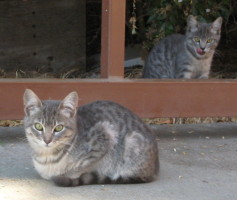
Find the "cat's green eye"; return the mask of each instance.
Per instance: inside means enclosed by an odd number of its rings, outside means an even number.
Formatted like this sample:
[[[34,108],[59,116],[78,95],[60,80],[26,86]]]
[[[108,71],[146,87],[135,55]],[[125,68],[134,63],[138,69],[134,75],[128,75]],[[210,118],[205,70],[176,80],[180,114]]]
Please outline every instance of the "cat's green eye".
[[[39,131],[43,131],[43,126],[39,123],[35,123],[34,125],[37,131],[38,130]]]
[[[200,38],[199,37],[195,37],[193,38],[195,42],[200,42]]]
[[[212,43],[213,41],[213,39],[209,39],[208,38],[207,43]]]
[[[59,132],[63,130],[64,126],[62,125],[57,125],[54,130],[54,132]]]

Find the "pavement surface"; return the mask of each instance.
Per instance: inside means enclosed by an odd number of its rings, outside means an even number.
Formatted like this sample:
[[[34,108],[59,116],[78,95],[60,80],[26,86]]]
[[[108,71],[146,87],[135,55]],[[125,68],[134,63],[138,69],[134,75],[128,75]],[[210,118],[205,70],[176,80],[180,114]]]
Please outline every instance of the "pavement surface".
[[[153,126],[158,136],[160,160],[161,166],[159,178],[154,182],[145,184],[123,185],[92,185],[69,188],[63,188],[55,186],[52,182],[44,180],[37,174],[33,167],[30,155],[31,150],[25,138],[22,127],[18,127],[8,128],[0,127],[0,200],[75,200],[137,200],[237,200],[237,124],[233,123],[221,123],[217,124],[179,125],[171,125]]]

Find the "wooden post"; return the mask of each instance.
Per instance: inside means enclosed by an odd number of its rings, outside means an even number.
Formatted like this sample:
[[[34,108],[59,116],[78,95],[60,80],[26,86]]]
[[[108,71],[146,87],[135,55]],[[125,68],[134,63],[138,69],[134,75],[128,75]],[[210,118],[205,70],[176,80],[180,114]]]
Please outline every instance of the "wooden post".
[[[124,77],[124,55],[125,49],[124,51],[125,43],[125,14],[126,0],[102,0],[102,27],[101,50],[101,78],[120,77],[120,78]]]

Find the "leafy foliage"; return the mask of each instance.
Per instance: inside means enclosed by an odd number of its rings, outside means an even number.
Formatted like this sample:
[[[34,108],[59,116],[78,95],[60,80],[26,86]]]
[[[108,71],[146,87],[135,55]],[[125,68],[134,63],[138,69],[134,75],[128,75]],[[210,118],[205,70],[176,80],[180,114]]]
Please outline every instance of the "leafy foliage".
[[[235,17],[234,13],[236,12],[236,5],[235,1],[231,0],[145,0],[147,1],[138,0],[137,3],[142,2],[145,9],[140,15],[146,16],[145,25],[146,28],[144,36],[144,47],[149,50],[154,44],[156,42],[168,35],[174,33],[185,33],[186,21],[187,17],[191,14],[197,16],[198,20],[210,22],[215,20],[217,17],[222,16],[224,20],[224,30],[227,34],[230,27],[236,26]],[[230,20],[233,26],[229,26]],[[139,12],[137,16],[139,20],[139,14]]]

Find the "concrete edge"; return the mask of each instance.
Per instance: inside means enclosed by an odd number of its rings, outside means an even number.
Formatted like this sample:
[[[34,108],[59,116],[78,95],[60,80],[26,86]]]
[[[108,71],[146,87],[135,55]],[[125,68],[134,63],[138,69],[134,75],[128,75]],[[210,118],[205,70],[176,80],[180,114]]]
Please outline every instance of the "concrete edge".
[[[188,124],[176,125],[178,124],[170,125],[150,125],[150,126],[154,132],[158,137],[198,137],[203,136],[208,137],[233,136],[237,136],[237,123],[212,123],[210,124]],[[23,126],[17,126],[15,127],[0,127],[0,140],[1,140],[7,137],[9,139],[14,139],[25,137]]]

